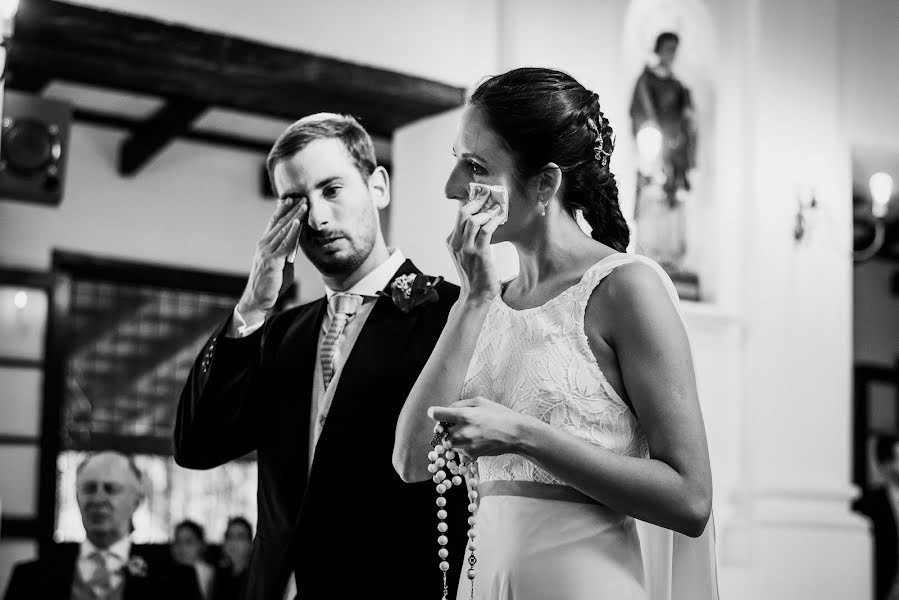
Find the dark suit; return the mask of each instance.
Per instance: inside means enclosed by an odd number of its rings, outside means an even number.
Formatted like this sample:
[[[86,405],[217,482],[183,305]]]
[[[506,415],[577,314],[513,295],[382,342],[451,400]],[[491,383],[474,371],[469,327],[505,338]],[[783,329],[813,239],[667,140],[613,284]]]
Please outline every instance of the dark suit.
[[[886,488],[881,487],[869,490],[855,503],[854,508],[871,519],[873,532],[874,546],[875,581],[875,597],[879,600],[886,598],[892,587],[897,575],[897,561],[899,561],[899,531],[893,509]]]
[[[439,570],[436,493],[432,482],[405,484],[397,475],[391,463],[396,421],[407,396],[432,351],[458,293],[458,288],[442,282],[438,287],[439,301],[403,312],[388,298],[378,298],[344,366],[326,422],[318,441],[311,472],[308,468],[310,404],[319,333],[327,306],[324,298],[271,317],[261,329],[242,339],[226,338],[223,329],[211,338],[194,365],[180,401],[175,431],[175,459],[181,466],[210,469],[257,449],[258,465],[258,528],[249,573],[247,597],[256,600],[281,600],[291,570],[295,570],[300,600],[369,596],[419,600],[441,594],[443,581]],[[450,490],[450,588],[455,589],[466,540],[467,499],[462,485]],[[409,260],[393,276],[418,272]]]
[[[53,546],[50,551],[37,560],[18,564],[13,571],[4,598],[8,600],[70,600],[79,551],[79,544],[66,543]],[[172,563],[168,560],[153,560],[153,547],[132,546],[130,557],[139,556],[147,562],[146,575],[133,575],[125,568],[124,600],[201,600],[193,569]]]

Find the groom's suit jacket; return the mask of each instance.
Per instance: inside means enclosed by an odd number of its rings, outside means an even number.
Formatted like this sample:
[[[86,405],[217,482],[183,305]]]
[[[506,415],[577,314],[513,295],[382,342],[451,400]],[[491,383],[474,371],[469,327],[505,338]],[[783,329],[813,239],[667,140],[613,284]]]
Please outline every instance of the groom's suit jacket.
[[[437,288],[440,300],[403,312],[387,297],[378,298],[345,364],[309,469],[310,404],[319,332],[328,305],[324,298],[270,317],[261,329],[244,338],[226,338],[227,323],[209,340],[195,362],[180,400],[174,437],[176,461],[185,468],[212,468],[256,450],[258,461],[258,525],[250,568],[247,597],[256,600],[281,600],[291,569],[296,573],[299,600],[372,596],[414,600],[439,596],[442,590],[437,541],[436,492],[433,482],[408,484],[401,481],[391,463],[397,418],[407,396],[430,355],[458,295],[458,288],[442,282]],[[466,540],[467,499],[462,485],[449,490],[450,588],[455,589]],[[409,260],[393,276],[419,272]]]

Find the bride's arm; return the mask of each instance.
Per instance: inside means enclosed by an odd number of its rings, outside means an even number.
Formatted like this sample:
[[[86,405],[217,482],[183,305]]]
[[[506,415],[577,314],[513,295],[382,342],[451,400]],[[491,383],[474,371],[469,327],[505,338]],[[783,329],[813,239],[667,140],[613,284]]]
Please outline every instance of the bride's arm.
[[[429,359],[412,389],[398,419],[393,456],[394,467],[402,479],[407,482],[423,481],[432,477],[427,468],[429,462],[427,457],[434,434],[435,421],[428,416],[427,411],[430,406],[447,406],[460,399],[465,376],[483,323],[490,303],[482,300],[460,298],[451,309],[447,322]]]
[[[499,285],[489,248],[493,233],[500,223],[496,206],[481,213],[477,212],[485,201],[471,201],[460,208],[454,229],[447,242],[460,276],[461,284],[460,297],[451,309],[447,322],[430,357],[407,398],[397,422],[393,455],[393,467],[405,482],[423,481],[430,478],[427,456],[433,436],[434,421],[427,413],[429,406],[444,407],[460,399],[466,373],[490,304],[499,291]]]
[[[589,302],[586,325],[610,344],[616,353],[626,391],[647,437],[651,459],[621,456],[549,425],[482,399],[459,402],[458,407],[439,411],[435,418],[458,422],[450,437],[457,448],[478,455],[514,452],[524,456],[558,478],[611,508],[635,517],[695,537],[703,532],[711,511],[712,488],[707,443],[697,395],[690,349],[683,325],[657,274],[644,265],[625,265],[609,276]],[[614,318],[597,319],[590,316],[614,314]]]

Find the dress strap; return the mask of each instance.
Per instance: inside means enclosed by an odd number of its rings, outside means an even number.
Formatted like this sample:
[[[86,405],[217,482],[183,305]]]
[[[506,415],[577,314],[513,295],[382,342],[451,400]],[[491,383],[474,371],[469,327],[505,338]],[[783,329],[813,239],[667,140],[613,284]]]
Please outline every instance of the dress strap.
[[[651,267],[660,277],[672,301],[680,314],[679,298],[677,291],[669,276],[659,264],[646,256],[630,253],[617,253],[608,256],[597,262],[585,272],[581,284],[584,290],[581,300],[585,305],[593,291],[600,282],[617,268],[623,265],[638,262]]]

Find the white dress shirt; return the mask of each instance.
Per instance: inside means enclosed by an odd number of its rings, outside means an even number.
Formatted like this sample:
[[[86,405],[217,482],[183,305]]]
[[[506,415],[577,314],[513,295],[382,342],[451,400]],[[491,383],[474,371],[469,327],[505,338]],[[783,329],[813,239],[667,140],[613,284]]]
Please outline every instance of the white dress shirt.
[[[123,580],[122,569],[129,559],[132,542],[127,536],[104,550],[98,548],[89,540],[83,541],[80,546],[77,564],[80,576],[85,583],[89,582],[95,571],[97,566],[91,556],[96,552],[101,552],[110,575],[110,583],[111,589],[116,589]],[[94,589],[95,594],[99,594],[102,590]]]

